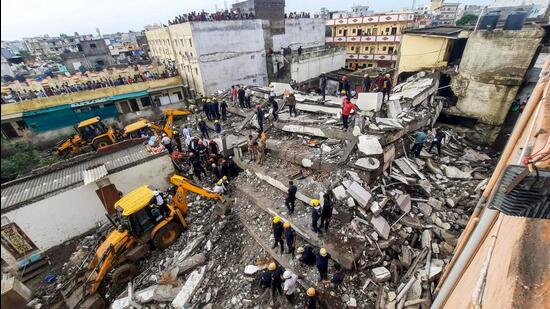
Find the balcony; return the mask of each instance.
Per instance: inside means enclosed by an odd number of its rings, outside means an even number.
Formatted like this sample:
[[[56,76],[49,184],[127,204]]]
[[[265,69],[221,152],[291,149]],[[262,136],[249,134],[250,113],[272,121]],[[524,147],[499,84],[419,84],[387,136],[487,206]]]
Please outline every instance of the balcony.
[[[352,60],[381,61],[396,61],[397,59],[397,55],[391,54],[346,54],[346,60]]]
[[[401,21],[412,22],[414,19],[414,14],[410,13],[403,13],[401,14],[393,14],[375,15],[363,17],[350,17],[333,19],[327,20],[326,24],[329,26],[347,25],[349,24],[353,25],[360,24],[368,24],[377,23],[396,22]]]
[[[368,43],[373,42],[371,43],[378,42],[400,42],[400,35],[381,35],[379,36],[346,36],[326,37],[326,42],[329,43]]]

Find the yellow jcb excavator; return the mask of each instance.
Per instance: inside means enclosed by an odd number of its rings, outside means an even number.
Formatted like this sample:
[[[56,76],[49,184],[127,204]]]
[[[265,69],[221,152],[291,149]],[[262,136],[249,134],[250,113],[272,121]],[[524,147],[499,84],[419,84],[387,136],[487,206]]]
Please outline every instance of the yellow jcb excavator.
[[[108,217],[113,226],[112,230],[107,234],[104,241],[100,244],[86,269],[63,287],[62,293],[68,308],[105,308],[104,298],[98,293],[98,289],[106,275],[114,268],[111,277],[112,282],[125,283],[132,279],[137,273],[137,268],[134,263],[138,261],[152,248],[163,250],[174,243],[187,225],[185,218],[188,208],[187,195],[189,191],[225,204],[223,196],[205,189],[182,176],[175,175],[169,180],[175,187],[174,195],[170,201],[165,202],[163,206],[155,206],[156,191],[144,185],[128,193],[115,203],[116,216]]]
[[[173,121],[175,116],[183,116],[192,114],[192,112],[188,110],[170,109],[166,109],[162,111],[165,117],[163,125],[160,125],[148,120],[149,119],[142,118],[135,122],[128,125],[124,128],[124,136],[131,136],[135,134],[141,130],[149,130],[151,129],[155,131],[155,133],[165,133],[168,137],[172,138],[173,132]]]
[[[115,143],[117,142],[117,133],[115,129],[104,124],[98,116],[79,122],[74,128],[76,133],[72,136],[62,141],[53,149],[53,153],[59,156],[66,157],[72,156],[81,153],[99,149]]]

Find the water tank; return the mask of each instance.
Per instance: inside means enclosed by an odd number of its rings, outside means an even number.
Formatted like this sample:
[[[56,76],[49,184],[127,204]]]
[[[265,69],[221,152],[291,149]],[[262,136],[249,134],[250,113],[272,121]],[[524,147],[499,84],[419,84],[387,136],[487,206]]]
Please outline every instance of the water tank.
[[[478,27],[478,29],[483,30],[493,30],[495,29],[500,16],[500,11],[492,11],[490,12],[489,12],[485,15],[481,17]]]
[[[522,29],[526,19],[527,19],[528,12],[521,10],[517,10],[519,11],[512,11],[508,16],[505,22],[503,30],[520,30]]]

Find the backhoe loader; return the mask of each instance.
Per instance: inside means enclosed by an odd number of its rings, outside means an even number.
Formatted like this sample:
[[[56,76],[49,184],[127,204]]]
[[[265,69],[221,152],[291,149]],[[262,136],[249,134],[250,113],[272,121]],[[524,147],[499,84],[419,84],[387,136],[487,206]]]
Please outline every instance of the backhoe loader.
[[[142,118],[137,121],[126,126],[123,133],[125,137],[131,137],[139,132],[145,131],[149,131],[148,134],[153,133],[165,133],[168,137],[172,138],[173,132],[173,124],[174,116],[183,116],[192,114],[192,112],[187,110],[171,109],[166,109],[162,111],[165,117],[163,124],[158,124],[144,118]],[[154,132],[150,132],[151,129]],[[133,137],[139,137],[138,135]]]
[[[188,191],[225,204],[225,199],[220,195],[205,189],[182,176],[173,175],[170,179],[175,191],[170,201],[166,201],[163,206],[156,206],[155,191],[147,186],[142,186],[128,193],[115,203],[116,216],[107,216],[112,224],[113,228],[96,250],[87,267],[63,287],[62,293],[68,308],[105,308],[105,301],[98,291],[99,287],[106,276],[111,272],[111,281],[117,283],[125,283],[132,279],[137,273],[137,267],[135,263],[145,256],[152,249],[164,250],[175,242],[187,225],[185,218],[188,207]]]
[[[52,152],[57,155],[63,157],[69,157],[77,154],[99,149],[115,143],[118,141],[116,130],[111,127],[105,125],[98,116],[79,122],[74,128],[76,133],[72,136],[58,143]]]

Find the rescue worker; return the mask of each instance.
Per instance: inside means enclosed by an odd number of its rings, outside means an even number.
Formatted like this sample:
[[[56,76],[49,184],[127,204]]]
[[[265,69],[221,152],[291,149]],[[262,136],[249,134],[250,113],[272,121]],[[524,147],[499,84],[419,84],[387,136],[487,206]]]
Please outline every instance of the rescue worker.
[[[345,90],[346,95],[348,100],[350,100],[350,96],[351,92],[350,85],[348,79],[349,78],[346,75],[342,76],[342,89],[341,91],[343,94]]]
[[[257,147],[258,143],[257,142],[252,136],[253,135],[249,135],[248,138],[248,151],[250,158],[249,157],[249,162],[252,162],[256,157]]]
[[[414,146],[413,144],[412,150],[415,157],[420,158],[420,156],[424,143],[427,138],[428,129],[427,128],[423,128],[423,129],[416,132],[415,137]]]
[[[193,172],[194,174],[199,180],[200,182],[202,179],[201,174],[205,176],[206,178],[206,172],[203,167],[201,162],[197,156],[196,154],[192,153],[190,155],[191,164],[193,168]]]
[[[273,243],[272,249],[274,249],[280,245],[281,253],[282,255],[284,252],[284,244],[283,237],[284,227],[280,217],[279,216],[275,216],[272,221],[272,228],[274,239],[274,245]]]
[[[323,195],[323,206],[321,212],[321,222],[320,229],[324,228],[325,232],[329,231],[328,230],[332,215],[333,211],[333,205],[330,194],[328,192]]]
[[[303,264],[311,266],[315,265],[316,261],[316,257],[311,246],[307,245],[304,247],[299,247],[297,251],[301,256],[299,260]]]
[[[220,179],[214,186],[212,191],[215,193],[221,194],[220,195],[225,193],[226,191],[223,185],[223,180]]]
[[[239,87],[238,92],[237,90],[237,95],[240,107],[243,108],[245,107],[245,89],[244,91],[243,87]]]
[[[238,91],[236,86],[234,85],[231,86],[231,92],[230,90],[231,96],[231,97],[233,105],[236,103],[237,97],[237,91]]]
[[[260,104],[257,104],[256,107],[257,112],[256,113],[258,124],[260,128],[260,130],[264,131],[263,126],[263,122],[265,117],[265,113],[262,108]]]
[[[258,158],[258,163],[259,165],[263,165],[264,160],[265,162],[266,152],[266,143],[260,139],[259,139],[257,148]]]
[[[294,117],[298,116],[297,115],[296,110],[296,101],[295,97],[294,92],[291,91],[288,96],[288,97],[285,98],[286,102],[287,107],[288,105],[289,111],[289,116],[293,118],[292,114],[294,113]]]
[[[380,72],[374,82],[374,85],[376,89],[376,92],[381,92],[383,89],[384,81],[384,77],[382,73],[383,72]]]
[[[305,308],[308,309],[316,309],[319,302],[319,301],[316,294],[317,294],[315,288],[313,287],[311,287],[307,289],[306,294],[307,296],[305,302]]]
[[[294,184],[293,181],[289,181],[289,185],[287,198],[286,199],[285,204],[288,210],[289,214],[293,214],[295,208],[295,204],[296,198],[297,188]]]
[[[285,296],[288,301],[292,304],[294,303],[294,294],[296,291],[296,285],[298,278],[298,276],[292,272],[288,270],[283,273],[284,284],[283,291]]]
[[[203,119],[200,119],[198,123],[198,127],[201,133],[203,138],[208,139],[210,138],[208,133],[208,129],[206,123]]]
[[[320,231],[319,226],[318,228],[318,223],[320,216],[320,206],[319,200],[315,199],[312,199],[310,203],[312,207],[311,210],[311,225],[314,232],[319,233]]]
[[[220,168],[222,176],[224,179],[224,181],[228,181],[229,177],[231,177],[231,174],[230,169],[226,160],[224,159],[222,159],[220,164]]]
[[[281,295],[283,294],[282,289],[282,279],[283,271],[282,267],[277,266],[276,263],[273,262],[269,264],[268,269],[270,270],[271,274],[271,279],[272,297],[275,297],[276,292],[277,292]]]
[[[270,97],[269,100],[270,103],[272,107],[272,110],[273,120],[276,121],[278,120],[278,104],[275,99],[274,97]]]
[[[218,166],[214,163],[213,162],[210,166],[210,170],[214,176],[215,179],[218,179],[222,177],[221,172]]]
[[[344,276],[344,271],[341,266],[337,263],[335,263],[334,267],[336,270],[335,274],[333,275],[331,279],[331,283],[335,286],[340,284],[343,282]]]
[[[203,106],[202,105],[203,112],[204,112],[207,119],[210,120],[211,118],[208,102],[204,99],[202,100]]]
[[[227,108],[228,106],[225,100],[222,100],[222,104],[221,102],[220,107],[222,119],[224,122],[227,118]]]
[[[293,259],[295,255],[295,244],[296,236],[295,232],[291,226],[290,222],[286,221],[283,226],[284,228],[284,232],[285,238],[287,245],[288,251],[292,256]]]
[[[208,158],[208,149],[202,140],[198,140],[197,146],[196,150],[198,154],[198,158],[203,162],[207,162]]]
[[[182,152],[182,147],[181,136],[178,130],[177,131],[177,127],[174,126],[173,129],[173,135],[172,137],[173,139],[176,143],[177,148],[179,152]]]
[[[392,81],[390,75],[391,74],[386,74],[383,81],[383,87],[382,91],[383,95],[382,98],[382,102],[384,102],[384,99],[386,96],[388,101],[389,99],[392,88]]]
[[[217,143],[212,139],[210,139],[208,145],[208,149],[211,156],[213,154],[217,156],[219,152],[219,147]]]
[[[327,83],[327,78],[325,72],[322,72],[320,76],[319,83],[319,87],[321,92],[322,98],[322,104],[325,100]]]
[[[372,85],[372,81],[368,74],[365,74],[364,77],[363,84],[363,88],[364,92],[370,92],[371,87]]]
[[[239,169],[235,162],[234,161],[232,156],[229,156],[227,164],[229,169],[230,178],[234,178],[238,176]]]
[[[189,146],[190,140],[191,142],[192,132],[191,128],[189,128],[186,124],[182,130],[182,134],[184,138],[187,145]]]
[[[342,116],[343,130],[347,132],[348,126],[349,117],[350,115],[352,110],[357,110],[357,106],[346,98],[344,98],[342,106]]]
[[[169,154],[172,154],[173,150],[172,144],[172,140],[164,133],[162,133],[162,137],[161,142],[163,145],[167,150]]]
[[[214,111],[215,117],[217,120],[220,119],[220,107],[218,101],[215,99],[214,99],[212,107]]]
[[[246,108],[251,108],[251,97],[252,93],[250,89],[249,88],[245,86],[245,94],[244,103]]]
[[[436,128],[435,136],[429,148],[428,152],[431,153],[433,147],[435,146],[437,147],[437,151],[439,156],[441,155],[441,146],[444,141],[446,136],[445,134],[439,126],[438,128]]]
[[[266,270],[265,268],[260,278],[260,287],[264,289],[266,288],[271,287],[272,277],[271,271],[269,270],[269,266]]]
[[[215,120],[214,126],[214,130],[216,133],[219,138],[221,136],[222,128],[220,122],[219,124],[219,120]]]
[[[320,278],[319,282],[320,281],[328,280],[327,279],[328,268],[329,260],[329,256],[327,250],[324,248],[320,248],[319,252],[317,253],[316,260],[316,266],[319,272]]]

